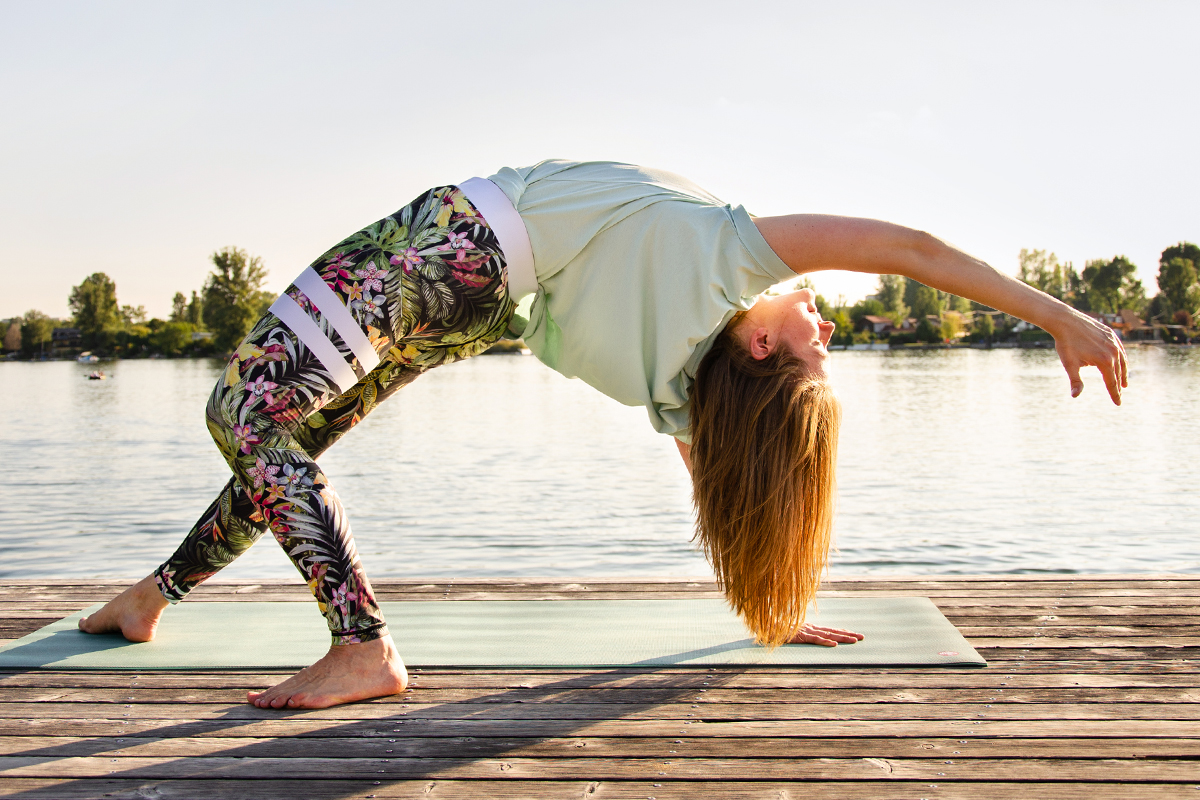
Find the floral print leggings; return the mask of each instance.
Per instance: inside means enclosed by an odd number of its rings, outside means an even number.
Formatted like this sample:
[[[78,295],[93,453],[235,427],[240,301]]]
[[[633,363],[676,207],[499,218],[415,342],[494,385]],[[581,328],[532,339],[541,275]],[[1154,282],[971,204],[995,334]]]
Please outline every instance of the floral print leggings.
[[[254,326],[234,354],[205,407],[208,428],[234,474],[173,555],[153,573],[161,592],[172,604],[239,556],[269,529],[306,580],[328,622],[334,645],[368,641],[387,635],[386,625],[360,562],[343,506],[315,459],[387,397],[433,366],[461,360],[484,351],[503,335],[514,308],[508,296],[505,258],[489,225],[456,187],[440,187],[426,192],[403,209],[349,237],[312,264]]]

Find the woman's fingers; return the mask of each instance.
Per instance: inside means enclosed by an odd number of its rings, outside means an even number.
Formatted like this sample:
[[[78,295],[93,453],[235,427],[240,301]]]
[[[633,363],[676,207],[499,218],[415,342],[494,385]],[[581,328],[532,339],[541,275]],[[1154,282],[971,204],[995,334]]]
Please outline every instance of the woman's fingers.
[[[1084,386],[1079,370],[1085,366],[1094,366],[1099,369],[1111,399],[1117,405],[1121,405],[1121,390],[1128,386],[1128,369],[1126,355],[1119,339],[1109,327],[1081,315],[1076,315],[1075,324],[1069,326],[1056,337],[1056,346],[1063,366],[1069,377],[1072,397],[1078,397]]]
[[[1084,384],[1080,376],[1079,370],[1080,368],[1078,364],[1064,360],[1063,363],[1069,378],[1072,398],[1078,397],[1083,390]]]
[[[1105,384],[1112,400],[1117,406],[1121,405],[1121,381],[1119,364],[1115,361],[1110,361],[1101,368]]]
[[[840,642],[847,643],[851,643],[863,640],[864,636],[855,632],[842,629],[833,628],[813,625],[812,629],[820,632]]]
[[[793,644],[814,644],[823,646],[832,647],[842,644],[851,644],[864,639],[863,635],[853,632],[841,629],[818,626],[807,623],[787,642]]]
[[[1127,380],[1123,376],[1123,366],[1120,360],[1111,360],[1097,365],[1101,372],[1106,388],[1114,404],[1121,405],[1121,390],[1123,386],[1127,386]],[[1080,363],[1073,361],[1064,361],[1064,366],[1069,377],[1072,397],[1078,397],[1084,389],[1084,383],[1080,375]]]

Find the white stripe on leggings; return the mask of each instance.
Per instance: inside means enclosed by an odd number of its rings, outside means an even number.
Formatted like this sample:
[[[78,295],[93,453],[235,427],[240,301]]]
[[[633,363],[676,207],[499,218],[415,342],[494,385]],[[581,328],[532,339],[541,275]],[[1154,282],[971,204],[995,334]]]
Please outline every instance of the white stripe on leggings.
[[[533,253],[527,229],[521,217],[501,188],[489,180],[475,177],[461,183],[457,186],[483,217],[495,236],[506,259],[508,291],[511,300],[516,303],[526,296],[538,292],[538,284]]]
[[[298,304],[288,295],[284,294],[278,298],[269,310],[295,334],[310,350],[325,368],[338,387],[339,391],[344,393],[358,382],[358,377],[334,345],[320,328]]]
[[[357,358],[364,373],[369,372],[379,364],[380,358],[370,341],[339,297],[312,267],[307,267],[292,283],[303,292],[340,335]]]

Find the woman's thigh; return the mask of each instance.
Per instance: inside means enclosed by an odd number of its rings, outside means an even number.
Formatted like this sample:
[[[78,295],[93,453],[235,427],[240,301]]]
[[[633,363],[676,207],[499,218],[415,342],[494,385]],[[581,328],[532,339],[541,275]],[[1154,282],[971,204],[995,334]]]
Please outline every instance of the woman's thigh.
[[[508,298],[506,266],[502,250],[486,221],[456,187],[432,188],[400,210],[349,237],[327,252],[311,266],[347,308],[381,354],[386,350],[387,359],[420,371],[481,353],[503,335],[514,308]],[[297,286],[287,292],[295,297]]]
[[[267,373],[264,379],[277,385],[269,413],[275,422],[296,431],[300,438],[312,440],[313,450],[323,450],[387,397],[430,368],[482,353],[504,334],[515,305],[508,299],[506,266],[502,250],[486,221],[456,187],[432,188],[401,209],[342,240],[310,265],[251,331],[231,360],[217,393],[225,395],[236,384],[246,385],[247,372]]]

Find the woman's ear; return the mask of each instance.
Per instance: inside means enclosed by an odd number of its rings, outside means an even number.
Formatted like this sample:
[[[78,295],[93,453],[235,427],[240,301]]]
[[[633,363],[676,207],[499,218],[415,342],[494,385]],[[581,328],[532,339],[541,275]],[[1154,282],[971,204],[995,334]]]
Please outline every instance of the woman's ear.
[[[748,349],[752,357],[756,360],[761,360],[770,355],[774,348],[774,343],[771,339],[768,327],[759,327],[752,330],[749,335],[747,343]]]

